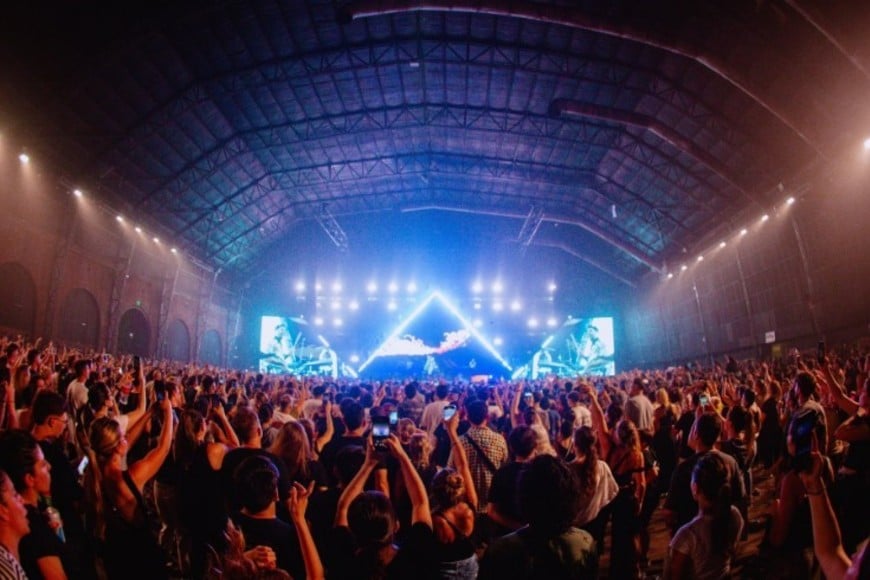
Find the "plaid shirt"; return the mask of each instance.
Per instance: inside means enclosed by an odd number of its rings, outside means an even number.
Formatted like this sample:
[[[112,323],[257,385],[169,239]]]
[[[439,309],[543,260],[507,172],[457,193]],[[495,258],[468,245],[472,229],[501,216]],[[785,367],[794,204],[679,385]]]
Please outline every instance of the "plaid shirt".
[[[503,466],[508,461],[508,449],[507,444],[503,436],[484,426],[476,426],[472,425],[467,432],[460,439],[468,461],[471,474],[478,496],[478,512],[485,511],[491,484],[494,472],[488,468],[486,461],[482,459],[477,451],[467,440],[471,436],[497,469]],[[451,454],[449,465],[455,465]]]

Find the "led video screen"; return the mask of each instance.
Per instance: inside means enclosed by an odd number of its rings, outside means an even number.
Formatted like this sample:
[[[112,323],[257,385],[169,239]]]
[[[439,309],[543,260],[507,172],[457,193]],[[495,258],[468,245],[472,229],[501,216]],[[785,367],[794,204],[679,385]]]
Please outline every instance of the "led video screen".
[[[565,377],[572,377],[581,375],[594,376],[607,376],[615,374],[615,348],[613,319],[609,317],[584,318],[570,318],[542,343],[529,362],[515,373],[516,377],[523,376],[534,379],[550,375]]]
[[[337,377],[339,373],[339,362],[337,354],[330,346],[327,340],[310,326],[304,318],[272,316],[262,316],[260,328],[260,348],[259,370],[264,373],[283,374],[292,374],[298,376],[310,376],[315,375]]]

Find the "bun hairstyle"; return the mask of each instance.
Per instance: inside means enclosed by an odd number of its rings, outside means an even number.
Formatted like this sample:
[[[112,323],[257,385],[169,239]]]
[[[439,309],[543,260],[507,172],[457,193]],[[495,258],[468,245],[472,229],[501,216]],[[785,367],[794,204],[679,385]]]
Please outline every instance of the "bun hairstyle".
[[[433,512],[442,511],[459,504],[465,497],[466,493],[464,481],[460,474],[453,469],[446,468],[441,470],[434,476],[430,485],[430,497],[432,504]]]
[[[732,491],[729,481],[729,472],[723,460],[715,453],[708,453],[701,457],[693,470],[692,479],[697,488],[697,492],[712,504],[713,523],[711,527],[713,550],[718,553],[724,552],[728,547],[728,540],[734,533],[731,515]]]

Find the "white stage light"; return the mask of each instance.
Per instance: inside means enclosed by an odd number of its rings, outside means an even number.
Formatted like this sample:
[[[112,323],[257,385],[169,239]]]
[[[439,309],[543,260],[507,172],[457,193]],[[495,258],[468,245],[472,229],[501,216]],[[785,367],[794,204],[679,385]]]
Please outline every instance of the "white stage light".
[[[336,327],[341,327],[343,324],[343,320],[340,318],[335,318],[333,321],[333,326]]]
[[[334,282],[332,286],[332,291],[335,293],[340,293],[342,290],[342,284],[339,282]]]
[[[73,192],[73,194],[77,197],[81,198],[83,196],[83,192],[82,191],[78,189],[74,189]]]
[[[324,322],[324,319],[321,317],[315,317],[314,322],[315,326],[323,326]]]
[[[331,309],[335,311],[340,310],[342,306],[341,301],[337,300],[331,302]]]
[[[724,241],[721,241],[719,245],[720,248],[725,248],[727,245],[728,244]]]
[[[348,306],[350,310],[355,311],[359,309],[359,302],[356,300],[352,300],[349,304]]]
[[[392,301],[390,302],[389,302],[387,307],[389,311],[393,311],[397,310],[397,306],[396,302]]]
[[[748,231],[746,228],[744,228],[739,232],[740,236],[744,236],[747,235]]]
[[[546,322],[548,327],[552,328],[556,326],[557,326],[558,323],[556,318],[554,317],[549,317]]]
[[[29,156],[25,153],[21,153],[19,156],[19,159],[22,164],[28,164],[30,160]]]
[[[410,295],[411,294],[415,293],[417,290],[417,286],[415,282],[410,282],[407,286],[407,291]]]
[[[503,304],[500,302],[497,302],[493,303],[493,310],[497,312],[501,312],[503,309]]]
[[[152,238],[154,242],[154,243],[159,244],[160,242],[159,238],[158,237],[154,237]]]
[[[305,291],[306,287],[304,282],[300,281],[298,283],[297,281],[295,288],[298,293],[301,293]]]
[[[519,300],[515,300],[511,303],[510,307],[512,311],[519,311],[523,308]]]
[[[870,150],[870,138],[867,138],[863,143],[864,149],[866,150]]]
[[[550,292],[555,292],[557,288],[557,286],[554,282],[550,282],[548,286],[549,293]]]
[[[170,249],[171,253],[176,254],[177,254],[177,249],[174,247],[173,247]]]
[[[528,320],[528,324],[529,328],[537,328],[539,324],[539,323],[538,319],[533,317]]]
[[[483,323],[484,322],[480,319],[475,319],[473,322],[473,324],[475,328],[479,328],[482,327]]]
[[[352,354],[349,359],[351,363],[355,364],[359,362],[360,358],[357,354]]]
[[[141,234],[142,232],[142,231],[141,227],[137,226],[134,229],[136,232]]]
[[[761,218],[761,222],[765,222],[769,220],[769,216],[768,214],[764,214]]]
[[[116,221],[118,221],[120,223],[124,223],[124,220],[123,216],[119,215],[116,216]]]
[[[482,306],[480,302],[476,302],[473,304],[473,308],[476,310],[480,310]]]
[[[391,282],[388,287],[388,291],[391,293],[396,293],[398,290],[398,284],[394,282]]]
[[[503,339],[500,337],[495,337],[493,340],[493,344],[496,346],[500,346],[503,345]]]
[[[472,292],[476,294],[482,293],[483,289],[483,284],[479,281],[475,281],[473,285],[472,286]]]
[[[667,278],[668,279],[672,279],[674,275],[672,274],[674,273],[668,273]]]
[[[316,292],[321,292],[323,287],[321,283],[316,283],[315,288]]]
[[[682,270],[680,271],[686,271],[687,269],[687,265],[683,264],[680,269]]]
[[[492,287],[492,291],[497,294],[501,293],[503,290],[503,286],[501,282],[500,281],[496,281],[493,285]]]
[[[790,197],[786,199],[786,204],[790,206],[791,205],[795,203],[795,199],[794,197]]]
[[[376,283],[374,282],[369,282],[367,285],[367,292],[371,294],[377,292],[378,287]]]
[[[700,262],[704,260],[704,256],[703,255],[699,255],[697,258],[697,261]]]

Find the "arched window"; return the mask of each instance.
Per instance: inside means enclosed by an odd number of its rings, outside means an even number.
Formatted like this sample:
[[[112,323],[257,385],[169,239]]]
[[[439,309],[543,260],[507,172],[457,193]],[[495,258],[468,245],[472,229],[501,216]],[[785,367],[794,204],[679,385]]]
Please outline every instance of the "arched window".
[[[174,361],[187,362],[190,360],[190,334],[187,326],[181,319],[175,319],[169,324],[164,352],[165,356]]]
[[[100,334],[100,316],[98,302],[92,293],[82,288],[76,288],[69,292],[63,302],[60,313],[60,321],[59,336],[60,340],[66,343],[86,347],[97,348]]]
[[[119,323],[118,340],[118,351],[121,353],[132,354],[142,356],[148,356],[150,351],[149,347],[150,343],[150,324],[141,310],[132,308],[123,313]]]
[[[212,329],[204,333],[200,347],[200,351],[199,358],[201,362],[213,365],[222,365],[222,341],[219,334],[216,330]]]
[[[36,287],[32,277],[25,267],[16,262],[8,262],[0,265],[0,309],[0,327],[17,331],[33,336],[35,332],[36,294]]]

